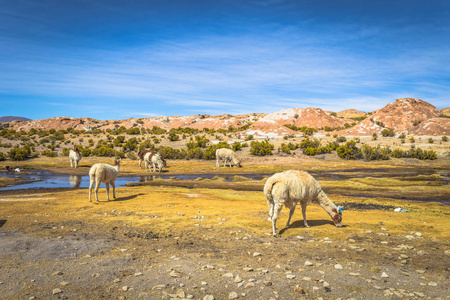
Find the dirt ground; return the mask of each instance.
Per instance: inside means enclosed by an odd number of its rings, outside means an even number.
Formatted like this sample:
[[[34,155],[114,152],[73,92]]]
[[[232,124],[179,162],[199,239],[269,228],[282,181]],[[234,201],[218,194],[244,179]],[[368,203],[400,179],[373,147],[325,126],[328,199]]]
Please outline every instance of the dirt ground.
[[[334,171],[331,177],[345,174],[343,178],[318,180],[334,203],[344,205],[343,228],[336,228],[327,214],[318,205],[309,205],[307,213],[309,228],[304,228],[300,209],[295,212],[290,228],[284,228],[287,218],[287,209],[283,210],[277,225],[281,238],[272,238],[267,206],[261,189],[265,181],[245,180],[238,176],[233,182],[205,179],[189,182],[177,180],[157,180],[152,183],[116,188],[116,199],[107,202],[103,184],[99,193],[100,203],[88,202],[88,190],[83,188],[0,191],[0,298],[7,299],[331,299],[450,299],[450,249],[450,205],[429,200],[450,200],[448,181],[449,161],[444,159],[428,162],[408,159],[366,163],[344,161],[332,155],[314,158],[276,155],[263,158],[245,157],[244,168],[216,168],[213,161],[169,161],[164,174],[223,174],[271,174],[288,169],[303,169],[319,175]],[[80,169],[69,169],[67,158],[41,158],[15,163],[13,167],[45,169],[61,173],[86,175],[90,167],[98,158],[82,158]],[[119,172],[123,176],[147,174],[137,167],[137,161],[125,159]],[[443,176],[422,175],[432,169]],[[410,199],[425,201],[401,200],[403,192]],[[397,207],[403,207],[408,212],[394,212]],[[368,170],[374,175],[366,178]],[[7,162],[1,162],[1,170]]]

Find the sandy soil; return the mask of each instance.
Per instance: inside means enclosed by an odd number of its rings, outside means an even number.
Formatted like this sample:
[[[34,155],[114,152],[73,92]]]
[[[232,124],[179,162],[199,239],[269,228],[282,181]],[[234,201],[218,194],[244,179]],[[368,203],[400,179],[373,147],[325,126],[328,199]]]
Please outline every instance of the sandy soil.
[[[440,203],[397,200],[389,197],[389,188],[392,194],[400,191],[391,186],[385,186],[377,197],[348,197],[331,182],[329,195],[332,200],[345,206],[343,228],[334,227],[328,215],[319,206],[311,205],[307,213],[310,228],[304,228],[300,210],[295,213],[290,228],[282,228],[287,219],[287,210],[283,210],[278,225],[282,238],[273,237],[262,190],[239,188],[247,184],[262,185],[258,182],[238,181],[222,185],[179,187],[165,181],[155,185],[129,186],[117,189],[117,199],[107,202],[104,187],[99,190],[100,203],[89,203],[87,189],[50,189],[6,191],[0,192],[0,296],[5,299],[263,299],[444,299],[449,297],[450,239],[449,206]],[[424,162],[413,160],[391,160],[387,162],[346,162],[331,156],[311,158],[276,155],[265,159],[246,157],[245,168],[216,168],[212,161],[172,161],[166,170],[168,174],[243,174],[248,173],[267,174],[289,168],[301,168],[312,171],[353,169],[356,178],[361,168],[385,171],[385,178],[399,170],[437,169],[445,173],[450,169],[447,160]],[[20,167],[49,169],[56,172],[85,174],[96,158],[84,158],[79,169],[69,169],[65,158],[48,159],[43,158],[17,163]],[[125,160],[120,174],[125,175],[146,173],[137,168],[137,161]],[[423,183],[422,198],[432,198],[429,191],[439,187]],[[397,213],[392,210],[400,205],[409,212]],[[364,184],[351,180],[348,189]],[[450,197],[448,182],[441,193]],[[419,189],[404,185],[403,189]]]

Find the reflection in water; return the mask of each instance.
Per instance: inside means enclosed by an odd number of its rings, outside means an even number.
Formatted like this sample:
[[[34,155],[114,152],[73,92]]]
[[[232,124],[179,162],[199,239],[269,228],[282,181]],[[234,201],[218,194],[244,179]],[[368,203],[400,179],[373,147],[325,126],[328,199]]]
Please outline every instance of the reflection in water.
[[[71,186],[75,188],[79,188],[81,184],[82,180],[82,176],[78,175],[69,175],[69,182]]]
[[[163,177],[160,175],[147,175],[145,176],[139,176],[139,182],[155,181],[153,180],[157,179],[161,179]]]

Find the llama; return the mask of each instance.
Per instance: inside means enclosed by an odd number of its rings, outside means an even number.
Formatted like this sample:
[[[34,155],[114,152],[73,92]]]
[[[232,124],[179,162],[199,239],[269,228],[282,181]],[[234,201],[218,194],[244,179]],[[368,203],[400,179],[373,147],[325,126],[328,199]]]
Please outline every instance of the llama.
[[[216,150],[216,167],[220,167],[219,163],[219,159],[224,161],[224,168],[227,162],[229,162],[229,166],[232,167],[231,162],[232,162],[237,166],[242,168],[241,161],[233,150],[225,148],[220,148]]]
[[[297,204],[301,203],[304,225],[305,227],[309,227],[306,218],[306,207],[310,202],[319,204],[331,217],[336,227],[342,227],[342,216],[343,208],[334,204],[323,191],[318,183],[311,175],[303,171],[292,170],[278,173],[270,177],[266,182],[264,187],[264,191],[269,209],[269,219],[272,223],[273,236],[277,236],[276,231],[276,222],[283,205],[290,209],[289,217],[286,226],[289,227],[290,221]]]
[[[143,160],[144,162],[144,156],[148,153],[153,153],[153,154],[157,153],[156,151],[152,150],[141,150],[138,152],[139,162],[139,168],[142,169],[142,168],[141,164]],[[165,159],[161,156],[160,156],[164,167],[166,167],[166,163]]]
[[[145,169],[147,169],[151,171],[152,164],[153,166],[153,172],[156,172],[156,165],[158,165],[158,170],[160,174],[161,172],[161,170],[164,164],[162,158],[159,153],[155,153],[157,152],[153,153],[149,153],[145,154],[144,158],[145,164]]]
[[[121,159],[119,159],[114,161],[114,167],[108,164],[100,163],[94,164],[91,168],[89,172],[90,179],[89,194],[89,200],[91,203],[91,195],[92,189],[95,183],[95,197],[97,202],[99,202],[98,197],[98,190],[101,182],[105,183],[106,187],[107,197],[107,201],[109,201],[109,184],[111,184],[113,191],[113,196],[115,199],[115,180],[117,179],[119,171]]]
[[[75,146],[73,150],[71,149],[69,152],[69,156],[71,167],[73,167],[73,162],[74,164],[76,169],[78,166],[78,164],[82,157],[82,155],[81,153],[76,146]]]

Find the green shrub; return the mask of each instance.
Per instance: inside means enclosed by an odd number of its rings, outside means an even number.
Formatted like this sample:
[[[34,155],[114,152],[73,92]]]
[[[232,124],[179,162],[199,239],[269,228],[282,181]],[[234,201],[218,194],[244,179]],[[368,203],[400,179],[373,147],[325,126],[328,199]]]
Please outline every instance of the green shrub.
[[[49,150],[45,150],[41,152],[41,156],[42,155],[49,157],[57,157],[57,152],[56,152]]]
[[[391,137],[395,135],[395,133],[393,129],[383,129],[381,132],[382,136],[385,137]]]
[[[17,147],[13,148],[8,152],[8,156],[9,156],[11,160],[16,161],[21,161],[27,159],[31,154],[31,148],[27,145],[25,145],[25,146],[21,148]]]
[[[267,141],[254,141],[253,143],[252,141],[250,152],[252,155],[263,156],[268,155],[272,155],[272,151],[274,147],[273,144],[272,144]]]
[[[194,148],[187,151],[186,158],[191,159],[202,159],[203,157],[204,150],[202,148],[198,147]]]
[[[320,141],[316,139],[312,140],[308,138],[300,142],[299,148],[303,149],[307,149],[308,147],[313,148],[317,148],[321,146],[321,145]]]
[[[357,159],[361,157],[361,155],[360,151],[356,146],[356,142],[354,141],[350,141],[345,144],[346,145],[340,146],[336,149],[338,156],[344,159],[349,159],[347,160],[353,159]]]
[[[382,148],[379,146],[375,147],[371,147],[367,145],[363,145],[360,150],[362,156],[366,161],[377,160],[388,160],[389,158],[389,149],[387,148]]]
[[[128,139],[122,147],[124,152],[129,151],[133,151],[137,149],[138,147],[138,142],[136,138],[134,137],[129,139]]]
[[[172,141],[178,141],[179,139],[179,135],[177,135],[175,131],[170,131],[168,137],[169,140]]]
[[[447,136],[442,136],[442,141],[447,142],[448,140]]]
[[[434,142],[433,138],[429,138],[428,142],[430,143],[434,143]]]
[[[347,141],[346,137],[342,136],[340,136],[336,138],[336,142],[338,143],[345,142]]]
[[[171,147],[165,146],[161,146],[157,148],[158,153],[164,158],[167,159],[182,159],[186,157],[187,153],[185,149],[175,149]]]
[[[231,148],[233,151],[237,151],[241,150],[242,146],[243,145],[239,142],[234,142],[231,147]]]
[[[291,154],[291,150],[289,146],[283,143],[280,147],[279,150],[280,151],[287,154]]]
[[[3,152],[0,152],[0,161],[4,161],[8,158],[7,157]]]

